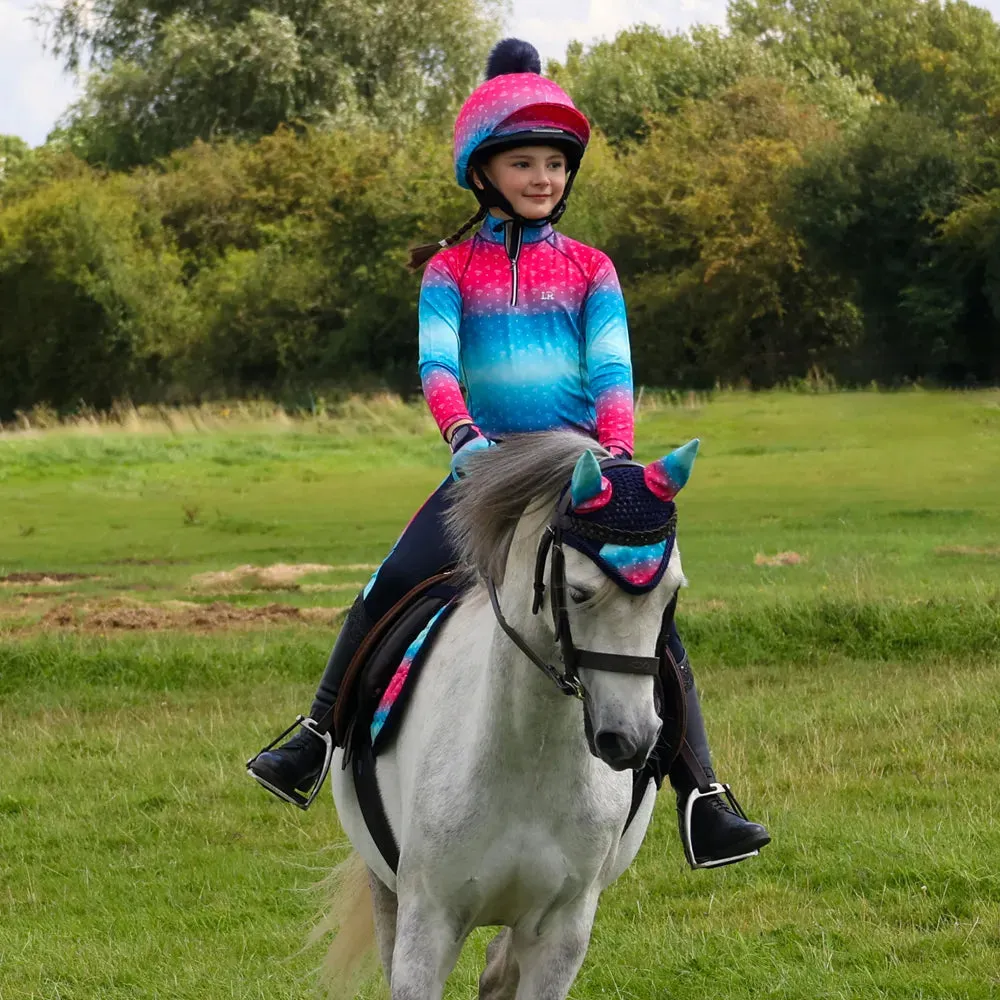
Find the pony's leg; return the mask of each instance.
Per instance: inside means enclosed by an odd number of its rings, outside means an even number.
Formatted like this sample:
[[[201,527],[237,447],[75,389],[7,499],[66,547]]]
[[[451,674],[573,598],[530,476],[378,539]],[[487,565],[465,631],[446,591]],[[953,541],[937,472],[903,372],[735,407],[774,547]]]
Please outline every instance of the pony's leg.
[[[381,961],[387,982],[391,984],[392,959],[396,936],[397,902],[396,894],[386,887],[370,868],[368,874],[372,897],[376,940]]]
[[[392,959],[391,984],[391,1000],[441,1000],[444,984],[459,956],[464,935],[458,931],[450,913],[421,899],[404,898],[399,901],[396,925],[396,936]]]
[[[514,1000],[519,980],[519,968],[514,954],[513,933],[510,928],[503,928],[492,940],[487,949],[487,965],[479,980],[479,1000]]]
[[[596,892],[592,899],[581,899],[574,905],[546,916],[544,928],[540,934],[515,932],[514,940],[516,961],[520,972],[520,978],[515,996],[517,1000],[565,1000],[585,957],[589,943],[597,902]]]

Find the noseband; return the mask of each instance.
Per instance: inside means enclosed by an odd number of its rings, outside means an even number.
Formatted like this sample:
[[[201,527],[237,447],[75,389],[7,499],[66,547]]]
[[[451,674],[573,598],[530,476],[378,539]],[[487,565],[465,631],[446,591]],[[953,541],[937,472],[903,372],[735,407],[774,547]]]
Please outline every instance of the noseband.
[[[493,578],[488,575],[486,583],[495,617],[503,630],[514,643],[564,694],[584,699],[584,690],[579,678],[580,668],[656,677],[660,676],[662,659],[667,652],[666,640],[673,622],[677,601],[676,592],[665,610],[654,657],[615,654],[578,648],[573,641],[566,600],[564,537],[566,532],[604,543],[620,545],[643,545],[665,540],[676,531],[676,514],[661,528],[652,531],[632,532],[586,521],[573,515],[571,491],[566,489],[540,541],[536,555],[532,612],[539,614],[546,590],[544,578],[546,564],[551,554],[551,607],[555,636],[561,647],[563,667],[561,671],[541,657],[505,618],[502,612]],[[619,466],[631,466],[637,464],[621,459],[608,459],[600,463],[602,471]]]

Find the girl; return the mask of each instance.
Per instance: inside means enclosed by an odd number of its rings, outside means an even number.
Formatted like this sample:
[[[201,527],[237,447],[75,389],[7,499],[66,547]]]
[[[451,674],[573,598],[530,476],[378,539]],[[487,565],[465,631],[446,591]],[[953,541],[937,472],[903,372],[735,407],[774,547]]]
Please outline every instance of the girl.
[[[456,121],[454,154],[457,183],[474,192],[481,210],[450,238],[412,251],[412,268],[429,261],[420,296],[420,371],[425,398],[452,452],[453,477],[459,476],[467,456],[506,434],[573,428],[593,437],[613,455],[631,457],[633,449],[632,374],[624,303],[613,264],[602,252],[555,233],[589,138],[589,124],[558,85],[540,76],[539,53],[529,44],[509,38],[492,50],[485,81],[468,99]],[[304,806],[311,802],[295,793],[309,789],[314,796],[327,749],[321,735],[329,731],[338,687],[367,630],[416,584],[454,562],[442,526],[453,478],[449,476],[420,509],[350,611],[329,660],[306,725],[283,746],[262,752],[248,765],[250,774],[280,797]],[[698,865],[739,860],[770,841],[767,830],[735,813],[718,794],[694,802],[691,827],[691,850]],[[694,684],[688,694],[688,741],[713,782],[710,755]],[[679,757],[668,772],[681,808],[698,785]],[[686,655],[675,630],[669,641],[678,663],[686,664]],[[471,240],[458,242],[477,223],[483,223]]]

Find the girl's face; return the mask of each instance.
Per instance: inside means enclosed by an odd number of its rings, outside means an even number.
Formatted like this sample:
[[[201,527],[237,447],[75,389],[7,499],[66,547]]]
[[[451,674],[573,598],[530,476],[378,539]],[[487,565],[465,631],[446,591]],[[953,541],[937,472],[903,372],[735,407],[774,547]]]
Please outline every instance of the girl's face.
[[[507,199],[520,217],[528,219],[542,219],[554,209],[563,195],[567,178],[567,163],[565,155],[554,146],[523,146],[504,151],[490,158],[485,167],[485,172],[494,185]],[[478,177],[473,176],[477,186],[482,187]]]

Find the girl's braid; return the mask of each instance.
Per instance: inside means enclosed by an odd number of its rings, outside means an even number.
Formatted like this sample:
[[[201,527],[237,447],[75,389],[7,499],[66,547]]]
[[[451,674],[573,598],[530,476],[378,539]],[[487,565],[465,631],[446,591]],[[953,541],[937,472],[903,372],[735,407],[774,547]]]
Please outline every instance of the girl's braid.
[[[456,232],[436,243],[425,244],[411,248],[408,269],[412,272],[418,271],[426,262],[440,250],[456,244],[471,228],[482,222],[487,213],[486,207],[481,207],[477,213],[466,221]]]

